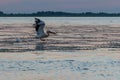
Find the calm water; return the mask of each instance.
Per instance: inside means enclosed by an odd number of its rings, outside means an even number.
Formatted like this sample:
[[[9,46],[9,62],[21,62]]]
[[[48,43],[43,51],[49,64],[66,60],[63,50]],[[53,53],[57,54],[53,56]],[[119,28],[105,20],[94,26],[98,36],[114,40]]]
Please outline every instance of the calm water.
[[[107,25],[105,24],[109,25],[114,24],[118,24],[119,26],[120,22],[120,17],[38,17],[41,19],[45,21],[47,25],[86,25],[90,24],[95,25],[99,24],[102,25]],[[0,24],[7,24],[22,23],[28,23],[33,24],[34,22],[34,17],[0,17]]]

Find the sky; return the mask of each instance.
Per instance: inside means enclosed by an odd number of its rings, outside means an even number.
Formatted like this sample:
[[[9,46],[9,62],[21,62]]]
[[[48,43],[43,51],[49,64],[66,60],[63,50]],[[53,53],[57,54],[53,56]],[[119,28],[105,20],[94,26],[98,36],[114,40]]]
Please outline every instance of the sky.
[[[0,0],[0,11],[2,11],[6,13],[31,13],[41,11],[56,11],[71,12],[79,13],[80,12],[105,12],[112,13],[116,12],[114,13],[120,12],[120,0]]]

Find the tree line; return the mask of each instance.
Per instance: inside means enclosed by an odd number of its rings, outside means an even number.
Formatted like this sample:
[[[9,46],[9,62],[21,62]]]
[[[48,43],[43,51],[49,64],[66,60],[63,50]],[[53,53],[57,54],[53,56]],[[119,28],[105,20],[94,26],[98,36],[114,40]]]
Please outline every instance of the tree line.
[[[34,13],[5,13],[1,11],[0,12],[0,17],[120,17],[120,13],[109,13],[101,12],[97,13],[89,12],[75,13],[64,12],[60,12],[48,11],[41,11]]]

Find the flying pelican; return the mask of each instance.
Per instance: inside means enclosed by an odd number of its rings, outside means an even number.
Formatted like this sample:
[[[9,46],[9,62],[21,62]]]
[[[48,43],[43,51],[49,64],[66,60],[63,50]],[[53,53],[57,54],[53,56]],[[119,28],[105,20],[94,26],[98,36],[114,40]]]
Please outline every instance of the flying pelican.
[[[45,31],[44,27],[45,29],[45,22],[37,18],[35,18],[35,25],[34,23],[36,33],[36,35],[37,33],[36,38],[40,38],[40,40],[44,41],[43,37],[44,38],[45,38],[49,36],[51,32],[51,34],[56,34],[56,32],[53,32],[49,30]]]

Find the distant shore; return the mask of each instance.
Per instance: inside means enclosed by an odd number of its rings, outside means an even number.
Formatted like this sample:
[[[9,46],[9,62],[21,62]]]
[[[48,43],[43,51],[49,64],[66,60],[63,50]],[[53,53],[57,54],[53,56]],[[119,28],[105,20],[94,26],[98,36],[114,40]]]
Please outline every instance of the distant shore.
[[[42,11],[34,13],[5,13],[1,11],[0,12],[0,17],[37,17],[41,16],[42,17],[120,17],[120,13],[110,13],[100,12],[96,13],[92,12],[88,12],[76,13],[65,12],[61,12],[47,11]]]

